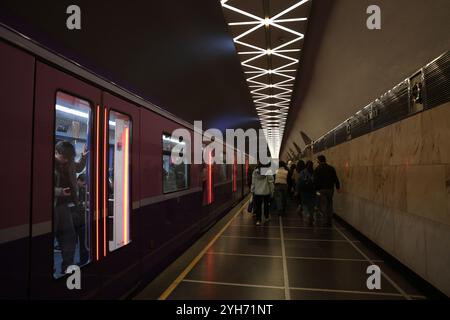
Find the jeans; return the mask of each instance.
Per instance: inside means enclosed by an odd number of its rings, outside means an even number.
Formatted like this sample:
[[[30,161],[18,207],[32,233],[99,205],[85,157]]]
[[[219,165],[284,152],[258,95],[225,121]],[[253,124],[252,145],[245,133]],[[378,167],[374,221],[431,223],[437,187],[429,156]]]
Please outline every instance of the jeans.
[[[255,211],[257,221],[261,221],[262,215],[262,206],[264,206],[264,215],[266,219],[269,218],[270,212],[269,207],[270,195],[254,195],[253,202],[254,200],[254,213]]]
[[[312,222],[313,219],[314,209],[316,203],[315,194],[313,193],[301,192],[301,196],[303,200],[303,215],[304,219],[310,222]]]
[[[286,210],[287,199],[288,193],[288,186],[285,184],[276,184],[275,187],[275,192],[277,204],[278,211],[280,215],[284,215]]]
[[[80,265],[83,265],[89,261],[90,255],[89,251],[86,247],[86,240],[88,240],[86,236],[86,215],[84,207],[79,207],[73,214],[73,219],[76,237],[77,238],[79,247]]]
[[[67,267],[74,264],[74,257],[77,239],[73,218],[72,208],[69,207],[68,204],[64,203],[59,205],[55,207],[55,235],[59,245],[61,249],[62,259],[61,272],[65,273]]]
[[[334,211],[333,208],[333,200],[334,190],[332,189],[323,189],[318,192],[320,193],[319,200],[319,206],[320,210],[324,216],[326,221],[326,224],[331,225],[332,223],[332,219]]]

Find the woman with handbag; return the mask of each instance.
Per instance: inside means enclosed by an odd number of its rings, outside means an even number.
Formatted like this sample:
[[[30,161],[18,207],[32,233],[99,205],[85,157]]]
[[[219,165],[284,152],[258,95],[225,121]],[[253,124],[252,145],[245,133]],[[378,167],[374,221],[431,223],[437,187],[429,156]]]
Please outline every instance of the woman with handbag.
[[[261,165],[259,165],[254,171],[252,175],[252,180],[251,191],[253,195],[253,200],[254,212],[256,215],[256,224],[257,226],[261,225],[262,214],[262,210],[264,210],[264,214],[266,221],[270,221],[270,211],[269,206],[270,200],[273,196],[274,190],[274,180],[272,175],[265,175],[261,174]]]

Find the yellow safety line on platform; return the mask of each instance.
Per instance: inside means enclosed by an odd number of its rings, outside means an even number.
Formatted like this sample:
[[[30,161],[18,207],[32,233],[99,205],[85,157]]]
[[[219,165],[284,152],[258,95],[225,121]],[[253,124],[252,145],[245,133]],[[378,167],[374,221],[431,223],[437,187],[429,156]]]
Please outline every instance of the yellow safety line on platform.
[[[157,300],[165,300],[181,282],[194,267],[205,254],[208,250],[217,240],[222,234],[229,226],[239,213],[241,213],[243,209],[247,206],[250,201],[249,199],[237,212],[233,217],[208,244],[192,261],[183,271],[172,283],[162,294]]]

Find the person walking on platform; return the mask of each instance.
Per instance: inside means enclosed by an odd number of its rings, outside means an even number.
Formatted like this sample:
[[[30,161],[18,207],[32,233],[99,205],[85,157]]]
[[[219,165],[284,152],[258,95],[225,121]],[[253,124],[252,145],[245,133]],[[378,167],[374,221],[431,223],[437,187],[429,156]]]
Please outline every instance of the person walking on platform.
[[[286,170],[288,171],[287,180],[287,196],[291,199],[292,199],[295,186],[294,177],[294,173],[296,170],[296,164],[291,161],[290,161],[288,166],[285,166]]]
[[[277,207],[279,215],[281,216],[285,215],[288,193],[288,178],[289,172],[287,168],[285,163],[281,160],[278,170],[276,171],[275,184],[275,195],[277,203]]]
[[[299,160],[296,165],[296,169],[293,176],[293,180],[295,191],[295,198],[297,202],[297,208],[296,213],[301,214],[303,210],[302,205],[302,200],[301,195],[300,184],[299,186],[301,172],[306,168],[305,162],[303,160]]]
[[[335,168],[327,164],[326,157],[323,155],[319,155],[317,159],[319,165],[315,170],[313,180],[314,178],[315,188],[319,197],[319,202],[320,210],[325,216],[326,223],[325,226],[330,227],[332,226],[333,207],[333,203],[334,187],[339,193],[340,189],[340,183],[338,178],[336,172]]]
[[[300,190],[303,207],[303,218],[307,225],[312,225],[315,203],[314,173],[313,162],[309,160],[306,164],[305,168],[301,171],[298,184]]]
[[[252,177],[251,193],[253,194],[254,207],[254,211],[256,215],[256,224],[257,226],[261,225],[262,213],[262,207],[264,207],[264,214],[266,221],[270,221],[270,213],[269,206],[270,200],[273,196],[274,190],[274,181],[272,175],[265,175],[261,174],[261,165],[259,164],[253,172]]]

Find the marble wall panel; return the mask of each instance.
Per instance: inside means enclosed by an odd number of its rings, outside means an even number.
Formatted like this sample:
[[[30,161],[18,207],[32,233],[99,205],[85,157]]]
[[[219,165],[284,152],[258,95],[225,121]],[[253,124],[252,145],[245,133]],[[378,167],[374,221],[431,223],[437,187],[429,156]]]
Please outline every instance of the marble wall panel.
[[[391,126],[393,131],[393,151],[390,163],[393,165],[409,165],[420,164],[420,160],[422,151],[422,113],[419,114],[396,123]]]
[[[407,212],[415,214],[428,219],[450,225],[450,218],[447,212],[447,198],[446,181],[445,177],[446,173],[446,166],[440,165],[431,165],[429,166],[422,165],[418,166],[410,166],[406,168],[407,186]]]
[[[447,295],[450,296],[450,274],[449,270],[450,262],[450,252],[449,248],[450,240],[450,227],[439,223],[428,221],[425,225],[425,232],[426,250],[427,254],[426,258],[427,268],[427,280],[429,281]]]
[[[372,217],[373,225],[371,226],[372,230],[370,232],[375,242],[381,247],[388,252],[392,254],[394,251],[394,235],[395,231],[394,222],[394,216],[393,209],[387,207],[375,206],[372,211],[373,219]]]
[[[382,192],[383,200],[383,204],[387,207],[403,211],[407,210],[406,202],[407,197],[406,188],[406,166],[383,166],[383,172],[384,186]]]
[[[372,165],[379,166],[386,165],[390,164],[393,151],[393,126],[389,126],[378,130],[372,133],[371,138],[367,145],[370,149],[369,156]]]
[[[420,164],[450,164],[450,103],[446,104],[423,113],[422,118],[422,146],[420,158]]]
[[[371,145],[372,137],[372,133],[368,134],[363,136],[359,138],[359,140],[360,138],[363,145],[362,151],[361,149],[360,161],[359,165],[364,166],[368,166],[372,165],[371,152],[372,147]]]
[[[369,200],[373,201],[375,203],[382,204],[383,202],[384,186],[384,180],[385,180],[383,168],[382,166],[371,166],[373,167],[369,167],[368,173],[369,195]]]
[[[425,279],[427,275],[427,262],[425,258],[427,254],[426,250],[425,233],[425,219],[414,215],[403,213],[399,211],[393,211],[395,233],[394,234],[394,256]]]
[[[447,217],[450,216],[450,165],[447,165],[446,168],[446,180],[445,182],[446,186],[447,204]]]
[[[450,252],[448,248],[450,241],[450,103],[443,106],[429,110],[390,126],[332,148],[325,152],[331,165],[335,166],[343,187],[344,193],[335,195],[335,211],[348,222],[425,279],[429,281],[450,296],[450,274],[447,270],[450,263]]]
[[[368,200],[370,195],[369,190],[369,179],[368,181],[369,173],[369,167],[365,166],[357,166],[359,167],[354,167],[352,171],[352,188],[353,186],[352,193],[354,195]]]

